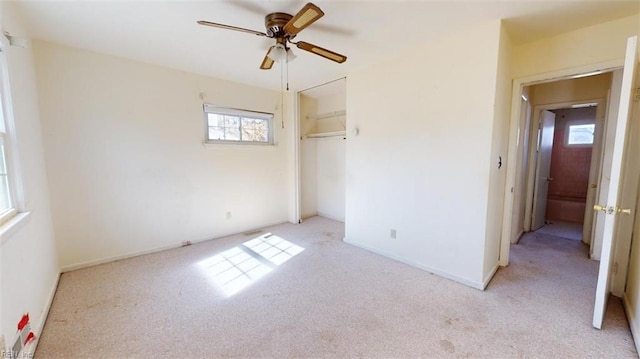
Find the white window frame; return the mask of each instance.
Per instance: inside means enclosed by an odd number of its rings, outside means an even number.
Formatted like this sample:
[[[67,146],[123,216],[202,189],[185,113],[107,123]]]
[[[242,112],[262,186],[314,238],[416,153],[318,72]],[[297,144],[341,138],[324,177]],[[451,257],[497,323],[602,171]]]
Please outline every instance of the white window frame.
[[[573,120],[566,123],[565,131],[564,146],[570,148],[593,147],[593,142],[588,144],[570,144],[569,142],[570,134],[570,130],[572,126],[586,125],[594,125],[594,134],[593,139],[595,142],[595,137],[596,125],[595,120]]]
[[[274,114],[270,113],[224,107],[208,104],[203,105],[204,118],[205,144],[230,144],[253,145],[265,145],[269,146],[274,145],[274,133],[273,120]],[[227,140],[213,139],[209,138],[208,114],[215,114],[232,116],[236,116],[241,118],[247,118],[263,120],[267,120],[268,132],[267,141],[254,141],[232,140]],[[240,134],[243,132],[240,129]]]
[[[5,232],[5,226],[14,219],[20,220],[26,216],[18,216],[23,213],[28,214],[24,206],[24,193],[22,185],[20,169],[18,165],[18,152],[14,116],[12,97],[12,89],[10,85],[6,51],[9,47],[9,43],[5,37],[0,35],[0,140],[4,144],[5,158],[5,164],[7,168],[8,177],[10,208],[0,214],[0,226],[1,232]]]

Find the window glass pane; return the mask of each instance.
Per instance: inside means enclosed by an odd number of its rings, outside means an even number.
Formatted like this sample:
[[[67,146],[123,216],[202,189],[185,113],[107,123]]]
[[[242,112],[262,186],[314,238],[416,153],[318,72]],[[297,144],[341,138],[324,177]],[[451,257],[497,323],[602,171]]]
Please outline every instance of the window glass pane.
[[[0,213],[4,212],[12,207],[9,193],[8,178],[6,167],[5,154],[4,145],[0,143]]]
[[[253,141],[268,142],[268,120],[248,118],[242,118],[243,141]]]
[[[7,173],[5,158],[5,152],[4,145],[0,138],[0,174],[2,175],[6,175]]]
[[[239,127],[228,127],[226,128],[225,129],[225,138],[226,140],[230,140],[239,141],[240,139],[240,131]]]
[[[245,141],[256,141],[255,131],[252,129],[243,127],[242,130],[242,140]]]
[[[6,175],[0,175],[0,187],[1,185],[0,194],[0,214],[4,213],[4,212],[12,207],[11,204],[8,189],[8,180]]]
[[[224,140],[225,138],[224,127],[209,127],[208,134],[208,139],[213,140]]]
[[[225,120],[225,127],[231,127],[238,128],[240,124],[239,117],[233,116],[228,116],[226,115],[224,116]]]
[[[575,125],[569,126],[568,145],[587,144],[593,144],[594,138],[595,124],[585,124],[581,125]]]
[[[208,113],[208,126],[218,126],[223,127],[224,125],[224,116],[222,115]]]

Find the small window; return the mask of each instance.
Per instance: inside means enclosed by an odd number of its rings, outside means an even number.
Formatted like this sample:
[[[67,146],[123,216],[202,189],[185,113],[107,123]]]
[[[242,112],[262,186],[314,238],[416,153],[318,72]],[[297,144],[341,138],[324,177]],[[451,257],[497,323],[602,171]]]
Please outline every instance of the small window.
[[[566,144],[570,146],[588,146],[593,144],[594,140],[595,124],[586,124],[569,124],[567,134]]]
[[[7,158],[6,154],[4,141],[5,137],[5,133],[0,131],[0,218],[4,217],[8,212],[10,212],[13,206],[9,184],[9,174],[7,169],[6,158]]]
[[[13,120],[11,110],[11,98],[8,90],[10,87],[8,81],[8,70],[6,67],[6,55],[0,50],[0,225],[4,224],[18,213],[17,203],[15,194],[17,177],[14,159],[11,155],[12,145],[16,145],[12,136],[13,131],[11,131],[13,122],[8,122]]]
[[[242,143],[265,144],[273,144],[272,124],[273,114],[260,112],[227,108],[217,107],[210,105],[205,105],[204,108],[206,125],[205,134],[205,139],[207,143]]]

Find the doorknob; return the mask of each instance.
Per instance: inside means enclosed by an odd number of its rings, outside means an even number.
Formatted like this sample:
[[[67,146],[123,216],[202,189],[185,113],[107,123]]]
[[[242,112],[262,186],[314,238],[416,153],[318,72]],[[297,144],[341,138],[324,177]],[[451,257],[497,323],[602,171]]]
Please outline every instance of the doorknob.
[[[594,211],[599,211],[604,212],[607,214],[620,214],[631,215],[631,209],[624,209],[611,206],[605,206],[597,204],[593,206]]]
[[[621,214],[630,215],[632,210],[628,209],[617,208],[617,213]]]
[[[549,182],[553,181],[553,178],[551,177],[547,177],[546,181],[547,180]]]
[[[607,214],[614,214],[615,212],[615,211],[614,207],[610,206],[605,206],[596,204],[593,208],[595,211],[599,211],[603,212]]]

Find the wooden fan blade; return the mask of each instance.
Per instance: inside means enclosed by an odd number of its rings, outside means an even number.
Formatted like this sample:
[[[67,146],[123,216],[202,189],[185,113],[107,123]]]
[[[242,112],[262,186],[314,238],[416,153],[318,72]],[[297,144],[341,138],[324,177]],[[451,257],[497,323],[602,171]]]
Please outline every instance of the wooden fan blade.
[[[272,49],[269,49],[262,62],[260,66],[260,69],[263,70],[267,70],[271,69],[274,63],[274,62],[268,55],[271,50]]]
[[[196,22],[201,25],[220,28],[237,31],[248,33],[260,36],[267,36],[266,33],[261,32],[248,29],[234,26],[216,23],[201,20]]]
[[[313,23],[323,16],[324,12],[320,8],[315,5],[311,3],[307,3],[294,17],[290,19],[284,27],[285,32],[291,35],[295,35],[305,28]]]
[[[341,63],[345,62],[347,59],[347,57],[343,55],[337,53],[323,48],[312,44],[300,41],[296,43],[296,46],[301,49],[315,54],[336,62]]]

